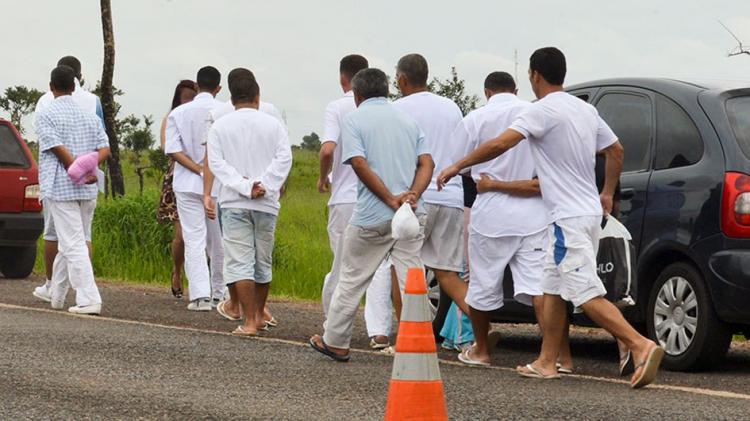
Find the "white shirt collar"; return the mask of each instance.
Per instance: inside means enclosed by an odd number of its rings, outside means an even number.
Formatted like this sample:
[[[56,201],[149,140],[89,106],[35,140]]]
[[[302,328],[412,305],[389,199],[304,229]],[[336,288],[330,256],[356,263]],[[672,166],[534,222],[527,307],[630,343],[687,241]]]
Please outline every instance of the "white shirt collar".
[[[203,99],[208,97],[209,98],[214,98],[212,97],[214,96],[207,92],[201,92],[197,94],[194,99]],[[231,105],[231,102],[230,103]]]
[[[345,92],[344,97],[353,97],[354,95],[353,90],[348,90],[350,91]]]
[[[489,104],[494,103],[507,102],[515,100],[517,100],[517,96],[513,94],[509,93],[497,93],[499,94],[495,94],[489,98],[488,103]]]

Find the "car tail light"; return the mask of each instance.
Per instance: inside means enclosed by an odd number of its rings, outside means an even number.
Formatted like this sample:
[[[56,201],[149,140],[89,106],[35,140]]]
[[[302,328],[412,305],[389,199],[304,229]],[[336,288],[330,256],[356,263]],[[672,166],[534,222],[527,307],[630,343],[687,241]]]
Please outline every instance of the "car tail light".
[[[42,206],[39,200],[40,196],[40,188],[38,184],[26,186],[25,190],[24,199],[24,211],[37,211],[37,212],[42,210]]]
[[[742,173],[728,172],[725,176],[723,193],[721,218],[722,230],[727,236],[739,238],[750,238],[750,176]]]

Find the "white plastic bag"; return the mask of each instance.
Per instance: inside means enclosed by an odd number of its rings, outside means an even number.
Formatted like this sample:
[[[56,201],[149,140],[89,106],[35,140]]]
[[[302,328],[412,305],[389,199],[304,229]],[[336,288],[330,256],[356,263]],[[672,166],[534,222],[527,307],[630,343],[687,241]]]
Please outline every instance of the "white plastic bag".
[[[391,223],[392,237],[397,240],[407,240],[416,238],[419,234],[419,230],[420,228],[418,219],[414,213],[409,203],[403,203],[400,208],[396,212]]]

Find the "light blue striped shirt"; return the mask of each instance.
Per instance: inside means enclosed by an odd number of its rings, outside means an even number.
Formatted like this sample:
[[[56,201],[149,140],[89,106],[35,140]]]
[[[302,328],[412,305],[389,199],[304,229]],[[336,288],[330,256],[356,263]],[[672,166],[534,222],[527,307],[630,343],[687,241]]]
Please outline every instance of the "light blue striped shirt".
[[[104,148],[108,147],[108,139],[100,118],[95,115],[80,108],[69,94],[57,98],[37,115],[35,124],[39,143],[39,174],[41,194],[41,198],[57,201],[89,200],[97,197],[97,184],[85,185],[78,185],[74,184],[64,167],[51,150],[58,146],[64,146],[75,157]]]

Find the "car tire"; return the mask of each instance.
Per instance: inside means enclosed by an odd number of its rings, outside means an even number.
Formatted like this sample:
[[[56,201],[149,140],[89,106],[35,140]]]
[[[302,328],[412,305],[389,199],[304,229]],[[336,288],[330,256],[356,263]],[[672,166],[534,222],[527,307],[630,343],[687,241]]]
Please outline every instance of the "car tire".
[[[36,245],[24,247],[6,247],[0,248],[0,272],[7,278],[20,279],[28,277],[32,272],[35,264],[37,249]]]
[[[692,265],[679,261],[668,266],[661,272],[652,288],[647,309],[647,327],[649,337],[665,348],[664,367],[670,370],[681,371],[690,371],[710,368],[722,361],[729,347],[733,335],[729,326],[719,320],[714,310],[711,298],[702,276]]]

